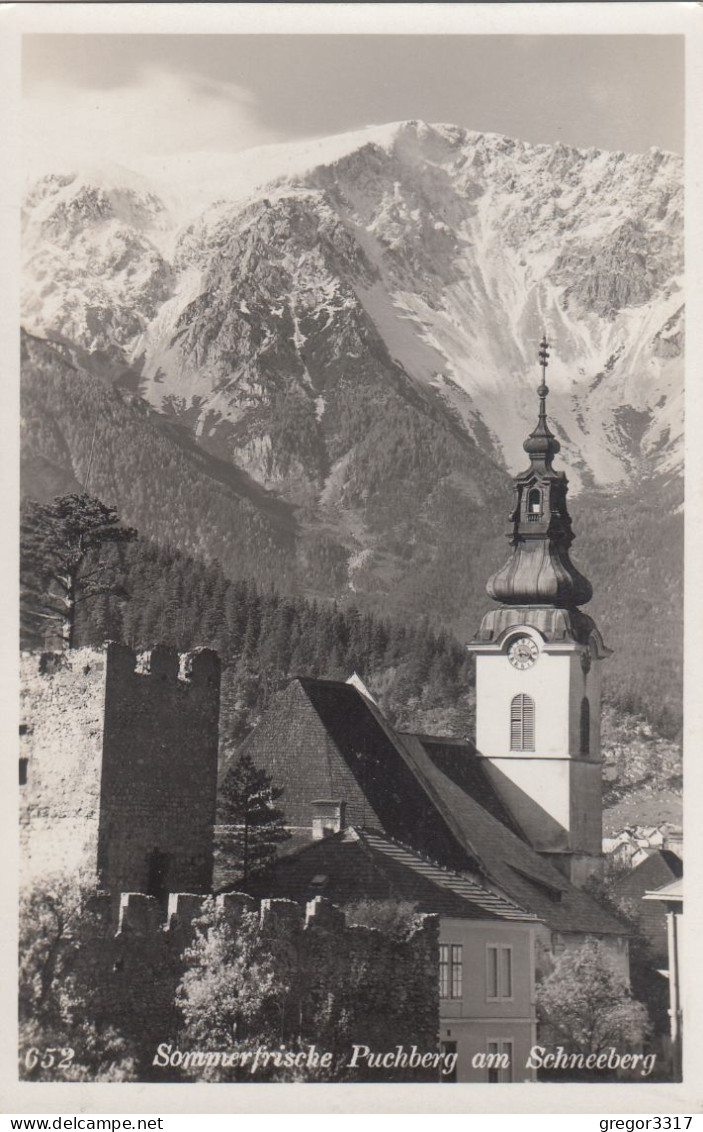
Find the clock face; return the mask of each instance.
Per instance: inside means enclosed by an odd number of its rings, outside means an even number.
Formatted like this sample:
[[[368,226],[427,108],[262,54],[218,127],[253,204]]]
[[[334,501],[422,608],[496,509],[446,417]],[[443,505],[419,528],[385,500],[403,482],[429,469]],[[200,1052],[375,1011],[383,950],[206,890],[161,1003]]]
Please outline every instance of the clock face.
[[[507,653],[509,661],[516,669],[523,670],[531,667],[536,662],[539,652],[538,647],[532,638],[526,636],[522,636],[515,639],[510,646]]]

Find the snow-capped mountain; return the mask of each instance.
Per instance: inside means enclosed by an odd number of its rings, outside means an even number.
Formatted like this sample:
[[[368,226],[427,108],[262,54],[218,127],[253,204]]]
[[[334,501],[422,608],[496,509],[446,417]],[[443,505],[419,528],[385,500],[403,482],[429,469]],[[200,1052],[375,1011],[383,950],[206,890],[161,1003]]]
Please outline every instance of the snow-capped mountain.
[[[522,442],[536,416],[537,344],[544,329],[552,342],[549,410],[573,489],[630,485],[643,473],[677,471],[681,463],[683,398],[682,171],[679,157],[658,151],[632,155],[524,143],[450,126],[410,122],[221,158],[154,164],[146,178],[118,168],[46,177],[31,187],[25,204],[23,324],[33,334],[73,345],[193,432],[201,445],[294,500],[362,508],[375,488],[360,472],[360,446],[375,424],[408,405],[421,412],[436,432],[512,471],[523,465]]]

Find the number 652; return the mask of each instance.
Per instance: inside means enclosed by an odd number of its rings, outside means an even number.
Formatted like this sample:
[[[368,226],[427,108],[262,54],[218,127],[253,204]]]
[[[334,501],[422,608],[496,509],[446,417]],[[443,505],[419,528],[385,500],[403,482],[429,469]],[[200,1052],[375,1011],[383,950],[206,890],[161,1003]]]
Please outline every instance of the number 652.
[[[24,1063],[27,1070],[31,1071],[38,1066],[43,1069],[47,1069],[55,1067],[59,1069],[65,1069],[69,1067],[75,1056],[75,1051],[69,1047],[48,1047],[43,1050],[36,1047],[31,1047],[25,1052]]]

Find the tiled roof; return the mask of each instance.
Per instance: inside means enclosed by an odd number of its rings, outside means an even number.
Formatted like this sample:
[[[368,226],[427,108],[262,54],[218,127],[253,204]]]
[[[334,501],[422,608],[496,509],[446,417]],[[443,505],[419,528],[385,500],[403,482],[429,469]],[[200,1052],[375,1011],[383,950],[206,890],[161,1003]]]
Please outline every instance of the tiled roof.
[[[479,859],[491,881],[510,897],[533,912],[554,930],[571,932],[603,934],[628,934],[623,925],[585,892],[573,885],[547,860],[538,854],[510,829],[499,821],[434,763],[419,740],[406,736],[405,743],[417,776],[425,785],[428,793],[451,823],[457,837]]]
[[[683,860],[670,850],[656,849],[648,853],[647,857],[636,866],[619,877],[614,886],[615,891],[622,896],[641,896],[646,892],[664,885],[683,875]]]
[[[429,805],[426,791],[408,760],[403,742],[385,718],[380,708],[348,683],[299,677],[299,684],[366,801],[363,812],[347,808],[347,824],[380,828],[404,844],[412,844],[454,868],[475,868],[477,862],[471,851],[455,838],[445,815],[435,806]],[[317,796],[340,797],[333,791]]]
[[[419,740],[432,761],[438,769],[478,802],[486,811],[524,840],[527,840],[515,818],[499,796],[485,770],[485,760],[478,756],[474,745],[467,740],[408,733],[400,733],[401,737]]]
[[[683,877],[673,880],[670,884],[651,892],[647,892],[643,898],[649,900],[676,901],[683,900]]]
[[[449,891],[486,912],[503,919],[516,920],[537,920],[535,916],[500,894],[493,892],[468,875],[455,873],[425,859],[408,848],[397,844],[375,832],[365,830],[357,832],[362,841],[374,852],[393,860],[434,884]]]

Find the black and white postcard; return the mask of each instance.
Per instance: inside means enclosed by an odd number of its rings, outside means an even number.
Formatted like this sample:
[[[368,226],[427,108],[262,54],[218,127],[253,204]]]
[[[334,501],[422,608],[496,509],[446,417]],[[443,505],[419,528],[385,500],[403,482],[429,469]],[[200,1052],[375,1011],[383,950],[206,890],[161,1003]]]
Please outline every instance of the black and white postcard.
[[[700,568],[700,414],[694,399],[701,310],[696,301],[695,83],[700,84],[700,7],[684,4],[27,5],[4,9],[9,164],[3,197],[8,247],[3,312],[7,451],[5,633],[8,805],[6,922],[19,926],[6,948],[4,1108],[24,1112],[344,1110],[699,1112],[703,1098],[695,1074],[700,973],[693,941],[700,918],[700,690],[695,674]],[[694,298],[694,345],[685,341],[686,292]]]

